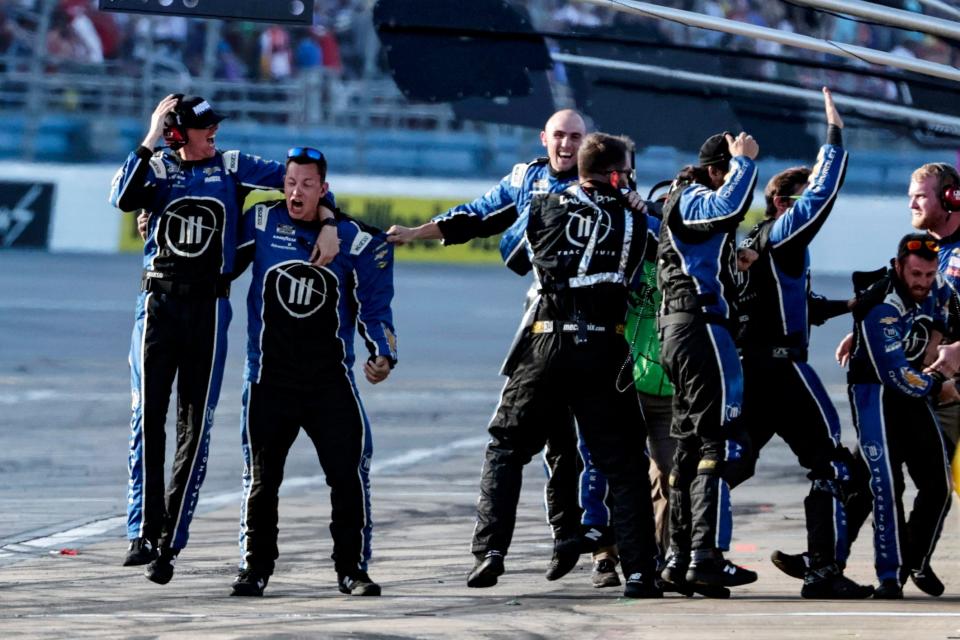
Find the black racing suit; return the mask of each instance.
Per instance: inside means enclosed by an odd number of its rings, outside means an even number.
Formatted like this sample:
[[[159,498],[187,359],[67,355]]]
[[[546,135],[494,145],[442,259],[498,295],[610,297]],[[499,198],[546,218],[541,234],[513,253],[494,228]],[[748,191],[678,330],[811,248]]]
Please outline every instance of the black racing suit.
[[[604,185],[589,193],[576,185],[563,193],[536,197],[531,204],[526,233],[539,292],[527,313],[525,329],[508,357],[505,369],[509,377],[490,425],[472,551],[480,557],[489,551],[508,552],[514,527],[523,467],[557,429],[569,430],[569,422],[557,420],[558,412],[565,407],[572,411],[595,464],[606,475],[614,498],[613,522],[625,576],[651,578],[657,558],[645,446],[645,425],[635,391],[621,392],[617,389],[618,373],[629,364],[629,348],[622,335],[627,302],[627,285],[641,260],[647,240],[646,217],[630,214],[617,191]]]
[[[851,477],[851,455],[841,443],[841,426],[838,414],[816,372],[806,363],[809,338],[809,245],[826,220],[834,204],[846,170],[846,154],[839,144],[839,129],[832,129],[835,144],[826,144],[807,188],[791,207],[775,219],[767,219],[756,228],[744,244],[759,253],[759,257],[742,276],[738,310],[740,324],[737,342],[744,374],[744,422],[756,457],[775,433],[789,445],[813,484],[804,502],[811,566],[814,570],[836,562],[841,567],[846,559],[847,546],[844,500]]]

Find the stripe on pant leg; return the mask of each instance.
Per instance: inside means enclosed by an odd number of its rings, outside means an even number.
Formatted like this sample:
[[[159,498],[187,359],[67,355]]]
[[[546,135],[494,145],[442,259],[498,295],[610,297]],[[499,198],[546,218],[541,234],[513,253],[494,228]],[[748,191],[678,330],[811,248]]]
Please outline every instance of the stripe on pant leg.
[[[899,516],[887,441],[884,413],[884,400],[885,388],[879,384],[854,385],[856,394],[866,406],[867,410],[878,414],[873,416],[865,416],[858,410],[857,415],[860,420],[858,445],[870,472],[870,487],[874,500],[874,545],[876,570],[879,580],[894,579],[899,583],[899,568],[902,564],[902,557],[899,545]],[[867,444],[879,447],[879,452],[868,453]],[[880,514],[889,522],[881,523]],[[892,534],[892,543],[888,541]],[[878,490],[883,494],[878,497]],[[893,559],[889,558],[890,554],[894,555]]]
[[[217,356],[221,348],[221,339],[225,342],[227,326],[220,330],[220,298],[214,301],[214,315],[212,345],[209,364],[209,371],[203,405],[203,414],[201,418],[201,428],[196,441],[187,481],[178,506],[171,544],[172,548],[179,549],[185,547],[187,541],[190,518],[184,522],[185,508],[189,498],[195,491],[199,492],[201,481],[195,479],[197,461],[200,456],[201,451],[207,452],[209,446],[210,430],[212,426],[213,410],[210,405],[211,391],[217,371]],[[184,531],[180,531],[182,522],[184,526]],[[225,343],[222,348],[226,348]]]
[[[242,492],[239,539],[240,555],[239,569],[248,568],[248,510],[249,500],[255,478],[254,458],[252,448],[253,441],[250,429],[250,418],[252,402],[252,386],[251,382],[244,382],[241,422],[242,453],[245,467],[242,477]]]
[[[145,373],[145,337],[147,332],[149,317],[149,303],[153,293],[147,293],[144,298],[144,317],[141,329],[139,355],[139,406],[140,412],[139,443],[139,451],[138,462],[140,466],[140,511],[138,533],[138,537],[144,537],[147,504],[146,459],[146,441],[144,424],[146,414]],[[132,495],[135,470],[132,465],[129,475],[131,485],[128,489],[128,502],[133,499]],[[133,452],[136,460],[137,454]]]

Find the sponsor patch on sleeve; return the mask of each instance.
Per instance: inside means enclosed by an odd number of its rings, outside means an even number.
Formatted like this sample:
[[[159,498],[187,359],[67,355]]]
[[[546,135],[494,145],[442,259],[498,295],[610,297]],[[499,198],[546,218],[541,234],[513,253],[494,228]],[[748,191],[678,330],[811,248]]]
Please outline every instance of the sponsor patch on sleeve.
[[[268,206],[261,204],[255,205],[255,224],[257,229],[261,231],[265,231],[268,217]]]
[[[159,157],[155,156],[150,158],[149,162],[155,176],[160,180],[165,180],[167,176],[165,166],[163,160]]]
[[[921,389],[926,386],[926,380],[908,367],[901,367],[900,372],[903,379],[910,387]]]
[[[366,232],[360,231],[356,236],[353,241],[350,248],[350,255],[359,255],[368,245],[372,239],[372,235]]]
[[[235,173],[238,171],[239,159],[239,150],[231,150],[223,153],[223,159],[225,171],[228,173]]]
[[[515,165],[511,174],[510,185],[513,187],[521,187],[526,173],[527,168],[526,164],[521,163]]]

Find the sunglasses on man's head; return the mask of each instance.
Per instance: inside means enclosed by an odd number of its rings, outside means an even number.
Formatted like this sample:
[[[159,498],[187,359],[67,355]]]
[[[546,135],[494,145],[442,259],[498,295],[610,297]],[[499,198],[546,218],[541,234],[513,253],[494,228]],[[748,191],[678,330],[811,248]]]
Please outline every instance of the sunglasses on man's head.
[[[288,150],[287,157],[289,159],[307,159],[319,162],[325,159],[322,152],[314,148],[308,147],[293,147]]]
[[[919,251],[923,247],[932,252],[939,252],[939,246],[935,240],[908,240],[905,245],[906,250],[911,251]]]

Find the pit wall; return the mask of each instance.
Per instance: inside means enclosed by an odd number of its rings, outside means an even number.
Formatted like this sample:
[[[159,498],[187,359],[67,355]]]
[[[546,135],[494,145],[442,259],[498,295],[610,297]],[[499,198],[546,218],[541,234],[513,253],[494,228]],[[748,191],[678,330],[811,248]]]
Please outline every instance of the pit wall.
[[[133,214],[121,214],[107,203],[107,194],[117,166],[38,164],[0,161],[0,249],[21,247],[60,252],[91,252],[96,253],[139,252],[142,245],[136,232]],[[906,195],[897,198],[841,194],[832,215],[811,247],[812,266],[816,272],[841,273],[885,265],[894,252],[898,238],[911,230]],[[347,213],[384,229],[394,223],[416,225],[456,204],[480,196],[493,185],[492,181],[330,175],[329,181],[339,206]],[[475,263],[499,263],[496,237],[454,247],[443,247],[436,243],[423,243],[398,250],[399,260]],[[758,206],[762,204],[762,193],[753,199]],[[753,211],[751,218],[756,219],[760,211]]]

